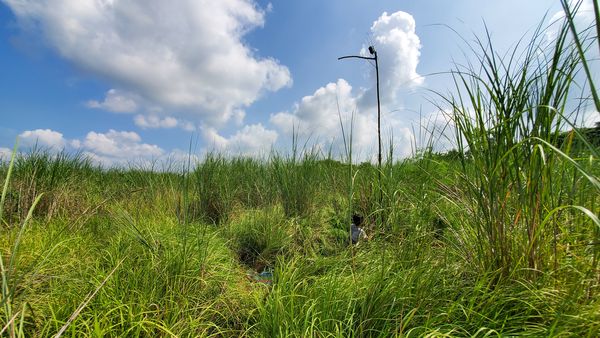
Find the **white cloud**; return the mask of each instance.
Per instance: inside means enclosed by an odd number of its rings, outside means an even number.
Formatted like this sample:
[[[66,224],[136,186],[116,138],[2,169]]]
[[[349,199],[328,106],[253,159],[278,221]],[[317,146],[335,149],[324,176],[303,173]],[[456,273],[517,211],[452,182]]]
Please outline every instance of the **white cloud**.
[[[292,83],[289,69],[272,58],[258,56],[243,40],[244,36],[253,29],[263,26],[265,13],[251,0],[184,0],[173,2],[153,0],[110,1],[104,0],[3,0],[14,12],[23,28],[42,34],[50,45],[62,56],[88,72],[98,75],[112,83],[120,91],[108,92],[104,102],[92,101],[87,105],[112,111],[131,112],[141,103],[166,108],[170,111],[184,112],[215,126],[221,125],[236,117],[236,110],[250,105],[265,91],[276,91]],[[140,99],[124,98],[118,93],[128,93]]]
[[[273,130],[266,129],[260,122],[259,124],[247,125],[228,138],[222,136],[213,128],[208,127],[202,128],[202,134],[208,146],[207,150],[213,150],[221,153],[225,153],[230,155],[261,156],[268,155],[272,148],[278,137],[278,133]]]
[[[74,139],[69,141],[69,144],[72,148],[77,149],[81,148],[82,145],[80,140]]]
[[[8,148],[2,147],[0,147],[0,162],[3,161],[7,161],[11,158],[12,154],[12,150]]]
[[[147,117],[143,115],[136,115],[134,119],[135,124],[140,127],[144,129],[149,128],[172,128],[176,127],[178,123],[177,119],[170,117],[161,118],[157,116],[153,115]]]
[[[592,0],[583,0],[580,5],[576,13],[575,12],[574,22],[580,32],[591,26],[595,20],[594,17],[594,10]],[[564,10],[560,10],[551,17],[549,21],[551,25],[545,32],[545,36],[548,42],[552,43],[557,38],[560,27],[563,23],[565,16]],[[571,12],[576,8],[576,4],[580,2],[578,0],[570,1],[569,0]]]
[[[423,84],[424,78],[417,73],[417,66],[419,62],[421,43],[416,31],[416,24],[414,18],[406,12],[399,11],[389,15],[386,11],[374,22],[370,29],[373,36],[374,44],[378,57],[379,66],[381,98],[384,102],[395,102],[399,89],[417,86]],[[361,99],[365,100],[361,105],[373,106],[375,102],[375,88],[371,88]],[[361,50],[361,55],[370,56],[366,46]],[[375,81],[375,69],[371,71],[371,76]]]
[[[160,116],[154,115],[144,116],[146,115],[136,115],[134,118],[134,124],[143,129],[152,129],[163,128],[168,129],[178,127],[184,130],[189,131],[193,131],[197,129],[194,124],[188,121],[180,120],[169,116],[162,118]]]
[[[87,150],[97,155],[119,159],[131,159],[149,157],[157,157],[163,155],[164,151],[156,145],[141,143],[141,138],[136,132],[118,131],[111,129],[106,133],[89,132],[86,136],[82,143],[83,147]]]
[[[35,145],[48,148],[54,150],[61,150],[66,147],[67,142],[63,136],[63,134],[49,129],[35,129],[37,130],[25,131],[19,135],[22,145],[26,147],[31,147]]]
[[[295,129],[299,134],[304,136],[325,137],[325,141],[331,141],[340,134],[340,113],[343,120],[347,120],[356,106],[356,99],[352,92],[352,88],[348,82],[344,79],[340,79],[335,83],[330,83],[325,86],[318,89],[312,95],[303,97],[299,103],[294,106],[291,112],[282,112],[272,115],[269,121],[290,137]]]
[[[362,112],[357,110],[357,101],[363,93],[354,94],[350,85],[344,79],[340,79],[335,83],[330,83],[316,90],[313,95],[303,97],[300,103],[296,104],[290,112],[281,112],[271,116],[270,122],[285,134],[291,136],[293,132],[305,139],[312,138],[312,143],[319,149],[332,150],[336,156],[344,156],[345,152],[344,141],[340,119],[343,124],[347,142],[351,133],[352,139],[353,157],[361,161],[368,160],[375,161],[378,147],[377,124],[377,116],[375,111]],[[413,137],[409,127],[405,126],[398,112],[382,114],[382,139],[383,145],[386,149],[392,139],[395,156],[404,157],[410,154]]]
[[[156,145],[145,143],[137,133],[130,131],[118,131],[111,129],[105,133],[91,131],[82,139],[65,139],[62,133],[48,129],[31,131],[25,131],[19,135],[22,145],[26,147],[36,144],[47,147],[52,151],[60,150],[77,151],[86,156],[96,163],[105,167],[126,166],[133,166],[146,169],[165,171],[182,170],[190,158],[194,165],[199,159],[197,155],[177,149],[168,152]],[[8,160],[12,153],[11,149],[0,147],[0,161]],[[237,136],[230,141],[232,147],[239,142],[252,144],[248,138]],[[245,132],[252,136],[254,128],[252,127]]]
[[[86,137],[82,141],[76,140],[80,145],[79,150],[93,161],[106,167],[123,166],[128,166],[133,165],[147,169],[164,170],[162,167],[156,167],[157,164],[168,165],[172,160],[171,154],[156,145],[143,143],[140,136],[136,133],[131,131],[118,131],[111,129],[108,132],[102,133],[92,131],[87,133]],[[179,155],[176,160],[179,160]]]
[[[138,109],[138,105],[132,95],[119,91],[115,89],[110,89],[106,94],[105,99],[101,102],[95,100],[91,100],[85,103],[88,108],[103,109],[111,112],[120,113],[130,113],[134,112]]]
[[[591,110],[584,113],[583,118],[583,126],[588,128],[592,128],[597,126],[595,125],[600,122],[600,113],[594,110]]]

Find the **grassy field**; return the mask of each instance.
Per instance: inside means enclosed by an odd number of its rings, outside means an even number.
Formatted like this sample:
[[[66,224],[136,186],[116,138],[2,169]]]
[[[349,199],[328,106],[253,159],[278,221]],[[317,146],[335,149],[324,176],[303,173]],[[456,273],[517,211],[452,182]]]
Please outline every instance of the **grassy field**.
[[[211,154],[177,173],[135,168],[101,169],[82,156],[36,150],[0,163],[3,188],[0,209],[1,298],[0,327],[3,336],[232,336],[271,337],[510,336],[514,335],[597,337],[600,333],[600,171],[597,140],[573,127],[574,115],[590,103],[599,107],[583,50],[600,46],[594,31],[579,32],[567,22],[548,46],[543,28],[506,56],[495,53],[489,40],[475,42],[472,52],[480,57],[480,65],[460,66],[452,73],[457,87],[438,100],[441,109],[447,112],[456,149],[443,154],[424,149],[412,158],[399,161],[386,160],[381,168],[369,163],[351,164],[352,148],[341,161],[305,150],[260,160]],[[349,246],[350,218],[354,212],[364,215],[370,240]],[[265,270],[274,272],[272,283],[257,282],[257,274]]]

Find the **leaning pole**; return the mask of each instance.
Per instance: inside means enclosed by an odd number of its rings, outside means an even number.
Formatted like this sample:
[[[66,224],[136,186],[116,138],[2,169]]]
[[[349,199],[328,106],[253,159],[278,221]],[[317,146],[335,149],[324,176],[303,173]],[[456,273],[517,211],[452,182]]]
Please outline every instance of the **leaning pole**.
[[[361,56],[355,55],[351,55],[339,57],[338,60],[346,59],[351,58],[355,58],[375,61],[376,79],[377,108],[377,116],[378,150],[378,175],[379,197],[379,207],[382,208],[382,201],[383,197],[382,192],[381,176],[382,166],[382,151],[381,128],[381,116],[380,95],[378,59],[377,52],[373,46],[369,46],[368,49],[372,57]],[[381,223],[380,226],[384,226]]]

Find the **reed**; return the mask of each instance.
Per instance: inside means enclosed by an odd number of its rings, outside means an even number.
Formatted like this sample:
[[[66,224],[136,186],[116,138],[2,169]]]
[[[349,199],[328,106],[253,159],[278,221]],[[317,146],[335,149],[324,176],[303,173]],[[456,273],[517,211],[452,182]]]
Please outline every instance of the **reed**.
[[[482,269],[502,271],[500,275],[506,277],[523,270],[532,275],[553,269],[551,262],[556,262],[560,244],[566,245],[571,239],[560,235],[565,230],[558,228],[564,213],[556,210],[566,210],[567,205],[572,218],[581,210],[595,209],[593,195],[575,195],[570,192],[590,186],[597,188],[597,180],[584,170],[565,144],[561,150],[558,146],[558,135],[572,125],[567,111],[572,94],[573,81],[583,62],[575,44],[568,39],[568,25],[564,23],[556,39],[549,44],[544,40],[543,29],[539,27],[525,46],[518,45],[507,55],[498,54],[489,40],[478,40],[472,48],[476,54],[479,66],[470,65],[458,68],[452,73],[456,86],[456,94],[445,98],[451,109],[466,194],[469,198],[468,209],[473,211],[475,218],[471,225],[475,232],[470,239]],[[594,227],[591,222],[586,229],[577,229],[578,235],[593,237]]]

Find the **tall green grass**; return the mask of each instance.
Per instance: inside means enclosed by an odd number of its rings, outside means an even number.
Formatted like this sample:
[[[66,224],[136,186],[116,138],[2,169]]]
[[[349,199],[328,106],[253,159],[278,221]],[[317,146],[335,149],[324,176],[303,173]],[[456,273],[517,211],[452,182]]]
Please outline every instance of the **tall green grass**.
[[[10,337],[22,337],[25,335],[24,330],[24,319],[28,310],[26,302],[20,306],[14,302],[15,295],[24,277],[24,273],[18,271],[17,267],[19,256],[19,248],[21,243],[21,239],[26,227],[31,219],[34,211],[42,196],[38,195],[32,202],[27,215],[20,224],[10,253],[8,256],[8,264],[5,265],[4,258],[4,254],[0,255],[0,274],[2,282],[1,289],[1,293],[2,297],[0,301],[2,305],[4,317],[4,324],[0,332],[2,333],[7,332]],[[4,204],[14,166],[17,145],[15,145],[8,168],[4,183],[0,200],[0,225],[9,224],[4,222]]]
[[[568,111],[572,109],[574,80],[582,64],[582,55],[578,53],[577,44],[568,39],[568,25],[564,24],[555,40],[548,43],[541,29],[535,31],[531,41],[522,47],[518,45],[511,53],[504,55],[496,52],[489,40],[478,40],[473,48],[477,53],[479,64],[458,68],[453,74],[457,93],[447,98],[451,108],[464,182],[465,205],[474,217],[470,223],[466,219],[463,224],[474,231],[464,242],[471,243],[467,250],[474,250],[480,269],[501,271],[501,276],[507,277],[516,274],[534,275],[558,269],[558,262],[566,253],[560,248],[582,239],[595,240],[598,225],[595,207],[600,186],[594,175],[579,158],[580,154],[571,153],[568,142],[559,147],[558,136],[572,125]],[[574,193],[577,191],[590,191],[586,194]],[[586,268],[595,271],[595,264]],[[591,157],[590,164],[597,160]]]

